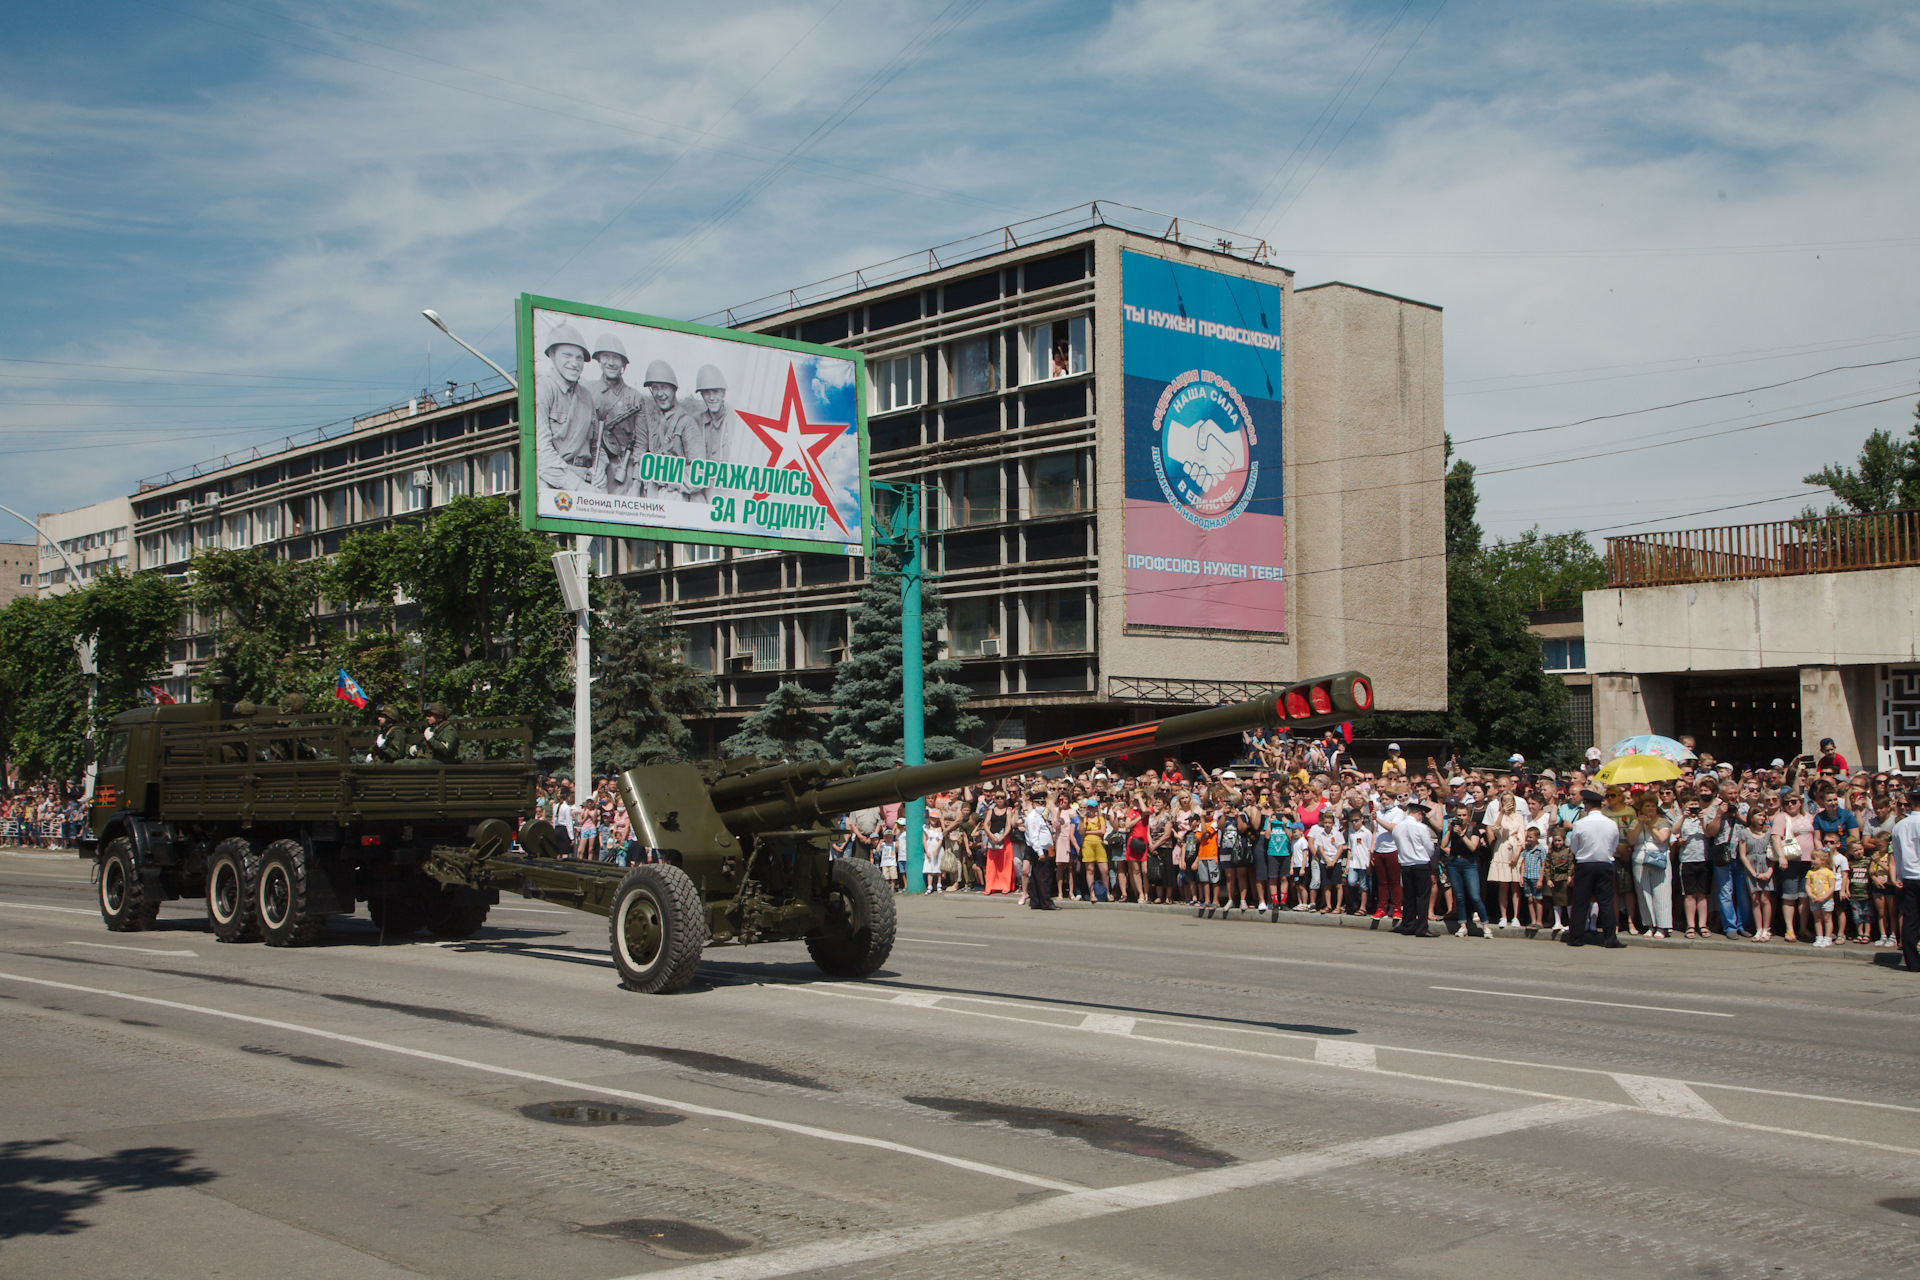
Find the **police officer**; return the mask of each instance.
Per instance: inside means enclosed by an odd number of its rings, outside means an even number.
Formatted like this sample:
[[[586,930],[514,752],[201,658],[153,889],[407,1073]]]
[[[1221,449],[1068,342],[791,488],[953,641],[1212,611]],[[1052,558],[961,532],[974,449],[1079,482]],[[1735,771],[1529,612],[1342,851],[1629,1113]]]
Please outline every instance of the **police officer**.
[[[1565,942],[1570,946],[1585,946],[1592,939],[1595,945],[1618,949],[1626,945],[1618,940],[1615,906],[1615,856],[1629,847],[1618,822],[1602,810],[1607,796],[1590,788],[1581,792],[1585,813],[1568,831],[1567,843],[1575,863],[1569,904],[1570,916]],[[1598,908],[1598,939],[1594,939],[1587,926],[1591,905]]]
[[[624,381],[624,372],[630,360],[618,336],[603,332],[594,344],[593,357],[600,369],[600,382],[595,388],[595,427],[599,437],[598,487],[611,494],[634,495],[638,490],[638,450],[644,425],[642,419],[647,396]]]
[[[402,758],[404,731],[397,714],[390,705],[382,705],[376,709],[376,737],[365,759],[367,763],[394,763]]]
[[[536,379],[536,465],[539,484],[552,489],[577,490],[591,488],[597,450],[594,394],[580,379],[589,355],[587,341],[569,324],[561,323],[551,333],[544,353],[551,364],[550,375]]]
[[[459,759],[459,735],[457,727],[451,722],[449,709],[442,703],[436,702],[428,705],[425,711],[425,725],[418,737],[408,748],[409,757],[419,762],[434,762],[444,764],[457,763]]]
[[[696,433],[692,418],[678,403],[678,379],[670,364],[664,360],[656,359],[649,364],[643,385],[652,401],[645,440],[645,452],[685,459],[690,458],[690,442]],[[653,496],[668,487],[650,482],[646,486],[648,496]],[[685,493],[687,488],[682,484],[678,491]]]
[[[1427,925],[1432,894],[1432,868],[1436,844],[1436,831],[1431,821],[1429,805],[1417,796],[1401,800],[1400,807],[1406,814],[1393,829],[1403,890],[1402,921],[1395,931],[1411,937],[1426,938],[1437,936]]]

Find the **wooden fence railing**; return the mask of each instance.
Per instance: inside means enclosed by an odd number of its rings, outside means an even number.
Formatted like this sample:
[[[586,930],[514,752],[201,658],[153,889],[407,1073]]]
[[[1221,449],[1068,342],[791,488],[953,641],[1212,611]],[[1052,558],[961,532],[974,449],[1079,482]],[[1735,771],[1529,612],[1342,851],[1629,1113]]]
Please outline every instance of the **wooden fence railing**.
[[[1772,522],[1607,538],[1608,586],[1635,587],[1848,571],[1920,564],[1920,509],[1904,509],[1881,513],[1799,518]]]

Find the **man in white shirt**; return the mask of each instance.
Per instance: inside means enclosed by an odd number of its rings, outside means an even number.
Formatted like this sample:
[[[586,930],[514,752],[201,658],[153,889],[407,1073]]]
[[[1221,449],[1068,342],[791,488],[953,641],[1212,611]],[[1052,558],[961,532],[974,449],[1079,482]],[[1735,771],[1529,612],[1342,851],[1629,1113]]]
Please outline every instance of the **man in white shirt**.
[[[1373,829],[1373,869],[1376,888],[1373,918],[1382,919],[1390,913],[1397,926],[1402,917],[1403,893],[1397,858],[1397,845],[1394,835],[1395,826],[1407,816],[1396,802],[1391,802],[1371,814]]]
[[[1587,945],[1589,908],[1592,903],[1598,906],[1599,939],[1595,944],[1618,950],[1626,945],[1618,940],[1615,906],[1615,856],[1625,846],[1618,824],[1603,812],[1604,794],[1590,789],[1580,793],[1586,813],[1570,828],[1567,839],[1575,864],[1569,907],[1569,926],[1565,941],[1570,947]]]
[[[1052,899],[1053,871],[1053,828],[1046,807],[1044,794],[1036,791],[1031,797],[1023,819],[1027,863],[1028,905],[1034,910],[1054,910],[1059,909]]]
[[[1907,803],[1910,812],[1895,825],[1891,839],[1891,883],[1895,892],[1895,913],[1906,970],[1920,973],[1920,787],[1908,792]]]
[[[1428,915],[1432,894],[1432,865],[1436,843],[1436,833],[1429,819],[1429,805],[1416,797],[1399,806],[1405,816],[1395,825],[1393,832],[1403,889],[1402,921],[1394,931],[1410,937],[1425,938],[1438,936],[1428,928]]]

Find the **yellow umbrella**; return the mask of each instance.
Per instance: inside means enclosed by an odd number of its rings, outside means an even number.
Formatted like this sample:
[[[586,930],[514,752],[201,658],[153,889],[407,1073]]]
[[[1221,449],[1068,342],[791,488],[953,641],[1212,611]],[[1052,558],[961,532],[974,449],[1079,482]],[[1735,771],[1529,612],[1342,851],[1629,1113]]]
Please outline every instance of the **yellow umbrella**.
[[[1595,773],[1595,780],[1605,785],[1626,785],[1676,779],[1682,776],[1682,771],[1676,763],[1657,756],[1645,755],[1628,755],[1615,758]]]

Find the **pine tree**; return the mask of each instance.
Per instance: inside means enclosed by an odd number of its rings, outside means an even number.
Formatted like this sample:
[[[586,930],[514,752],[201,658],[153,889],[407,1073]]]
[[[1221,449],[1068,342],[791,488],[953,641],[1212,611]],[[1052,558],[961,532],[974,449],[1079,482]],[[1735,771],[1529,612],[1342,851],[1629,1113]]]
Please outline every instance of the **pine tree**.
[[[901,561],[894,549],[882,547],[870,561],[867,579],[850,620],[847,658],[837,667],[831,695],[833,706],[827,744],[833,755],[853,760],[862,773],[890,767],[903,753],[901,615]],[[964,708],[970,691],[953,681],[961,669],[958,660],[940,656],[937,630],[945,624],[945,611],[931,582],[924,582],[922,596],[925,730],[925,755],[930,762],[977,754],[964,739],[983,722]]]
[[[828,752],[822,744],[828,729],[827,718],[811,709],[813,695],[798,684],[782,681],[761,707],[743,721],[739,731],[722,742],[722,753],[728,757],[756,756],[771,761],[781,760],[798,762],[825,758]]]
[[[691,760],[695,741],[683,720],[709,712],[716,703],[713,678],[682,661],[684,634],[673,628],[670,609],[648,609],[630,589],[613,584],[607,588],[608,602],[592,637],[595,675],[592,698],[594,766],[618,772],[642,764]],[[563,715],[568,757],[571,753],[571,708]]]

